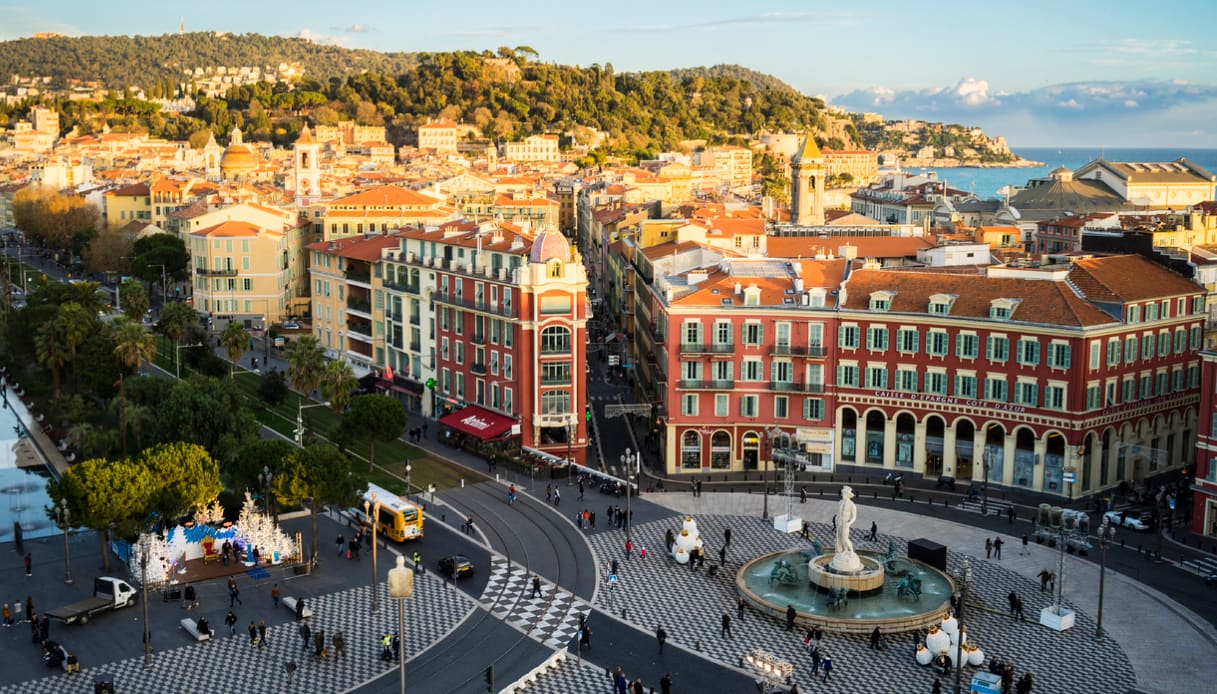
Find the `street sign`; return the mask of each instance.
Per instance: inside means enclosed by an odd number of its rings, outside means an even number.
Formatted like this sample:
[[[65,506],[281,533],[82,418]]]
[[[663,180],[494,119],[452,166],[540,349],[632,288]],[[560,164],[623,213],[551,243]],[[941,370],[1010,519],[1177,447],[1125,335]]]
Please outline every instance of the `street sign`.
[[[1077,483],[1077,477],[1076,472],[1064,472],[1062,478],[1063,482],[1070,483]]]
[[[619,364],[620,358],[618,355],[608,355],[608,365],[615,366]]]

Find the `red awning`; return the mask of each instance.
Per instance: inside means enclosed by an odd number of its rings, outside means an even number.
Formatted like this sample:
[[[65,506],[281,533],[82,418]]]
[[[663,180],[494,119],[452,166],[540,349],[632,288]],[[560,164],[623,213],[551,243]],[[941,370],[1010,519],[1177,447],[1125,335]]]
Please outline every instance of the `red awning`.
[[[475,405],[470,405],[456,412],[446,415],[439,420],[440,423],[476,437],[484,441],[497,438],[510,431],[516,423],[514,419],[488,410]]]

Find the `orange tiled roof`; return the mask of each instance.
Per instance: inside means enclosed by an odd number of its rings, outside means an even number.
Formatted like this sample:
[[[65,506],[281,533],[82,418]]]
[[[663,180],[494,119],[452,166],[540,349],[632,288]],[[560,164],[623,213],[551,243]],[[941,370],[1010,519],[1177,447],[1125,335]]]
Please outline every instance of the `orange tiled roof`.
[[[391,185],[381,185],[330,201],[330,206],[354,206],[358,205],[377,206],[415,206],[434,205],[439,202],[431,197],[403,187]]]
[[[768,237],[767,248],[769,257],[813,257],[820,251],[837,255],[841,246],[850,245],[857,249],[857,255],[861,258],[904,258],[915,257],[918,250],[935,247],[934,241],[926,237],[881,237],[842,236],[829,238],[809,237]]]
[[[1137,255],[1121,255],[1074,260],[1068,279],[1081,293],[1092,301],[1109,302],[1129,302],[1191,294],[1203,291],[1202,287],[1149,260]]]
[[[261,229],[256,225],[246,222],[229,220],[216,225],[196,230],[191,233],[192,236],[213,237],[257,237]]]

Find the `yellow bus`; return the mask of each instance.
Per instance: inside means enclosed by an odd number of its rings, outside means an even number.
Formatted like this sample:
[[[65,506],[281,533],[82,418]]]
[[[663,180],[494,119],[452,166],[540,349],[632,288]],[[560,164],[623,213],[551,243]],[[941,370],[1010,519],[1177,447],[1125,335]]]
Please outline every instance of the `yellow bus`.
[[[423,538],[424,513],[422,507],[370,482],[363,496],[363,500],[380,504],[380,511],[376,520],[378,532],[397,542]]]

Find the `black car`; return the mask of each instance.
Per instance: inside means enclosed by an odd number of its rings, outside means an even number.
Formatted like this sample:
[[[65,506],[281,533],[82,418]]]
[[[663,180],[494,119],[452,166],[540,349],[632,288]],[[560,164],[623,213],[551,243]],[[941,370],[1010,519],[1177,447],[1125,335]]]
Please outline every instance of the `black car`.
[[[462,555],[450,555],[442,558],[438,561],[438,571],[454,579],[473,574],[474,566],[470,559]]]

